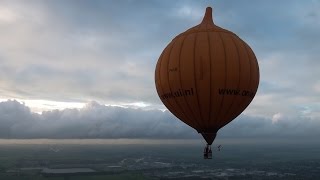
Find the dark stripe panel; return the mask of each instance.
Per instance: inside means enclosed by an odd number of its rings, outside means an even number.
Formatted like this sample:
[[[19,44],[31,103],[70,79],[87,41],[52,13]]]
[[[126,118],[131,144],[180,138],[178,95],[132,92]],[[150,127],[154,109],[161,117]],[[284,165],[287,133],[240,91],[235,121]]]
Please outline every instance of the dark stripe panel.
[[[171,91],[168,80],[168,66],[170,53],[174,45],[174,42],[171,42],[165,50],[164,50],[162,58],[160,62],[159,78],[161,83],[162,91],[164,93],[170,93]],[[165,105],[170,111],[171,112],[182,121],[189,118],[179,109],[178,109],[173,98],[170,98],[162,100]]]
[[[226,82],[225,89],[237,89],[239,79],[238,76],[239,75],[238,60],[237,50],[229,34],[221,33],[221,36],[223,40],[224,45],[226,48],[226,56],[225,60],[226,64]],[[228,110],[232,104],[234,97],[233,95],[222,95],[224,96],[222,104],[220,108],[221,108],[220,114],[218,115],[218,119],[219,125],[223,123],[226,121],[225,117],[224,117]]]
[[[194,118],[192,112],[188,111],[187,107],[185,105],[183,95],[184,91],[179,87],[181,87],[180,82],[180,69],[179,65],[180,59],[180,54],[181,48],[183,44],[184,39],[185,38],[181,37],[177,39],[176,39],[175,43],[170,53],[168,65],[168,71],[169,89],[173,92],[177,93],[179,97],[176,97],[172,98],[174,102],[172,105],[174,106],[186,116],[188,118],[181,120],[190,126],[194,128],[196,127],[195,123],[194,122],[195,116]]]

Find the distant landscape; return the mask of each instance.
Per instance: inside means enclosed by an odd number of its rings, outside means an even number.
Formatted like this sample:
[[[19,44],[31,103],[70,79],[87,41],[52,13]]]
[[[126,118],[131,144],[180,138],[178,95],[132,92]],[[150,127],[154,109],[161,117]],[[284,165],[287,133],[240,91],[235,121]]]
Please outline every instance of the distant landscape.
[[[118,140],[110,141],[85,140],[73,141],[69,144],[66,140],[57,140],[53,141],[47,140],[2,140],[0,143],[0,179],[12,180],[19,179],[33,179],[37,180],[48,179],[56,180],[61,179],[77,180],[82,179],[159,179],[163,180],[168,179],[283,179],[318,179],[320,172],[320,157],[319,144],[305,143],[274,143],[252,142],[236,143],[236,141],[218,141],[222,146],[220,151],[216,148],[218,144],[213,145],[213,160],[204,160],[202,156],[202,152],[204,144],[196,141],[180,140],[175,144],[174,140],[166,142],[165,140],[145,142],[140,141],[136,143],[132,140],[127,142]]]

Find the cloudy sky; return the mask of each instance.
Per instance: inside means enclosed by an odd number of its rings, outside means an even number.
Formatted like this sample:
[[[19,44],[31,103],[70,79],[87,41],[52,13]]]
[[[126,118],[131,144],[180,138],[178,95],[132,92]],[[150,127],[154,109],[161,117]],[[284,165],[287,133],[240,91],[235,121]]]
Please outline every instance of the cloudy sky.
[[[320,121],[320,0],[298,1],[300,0],[264,1],[244,0],[240,2],[231,0],[227,1],[147,0],[95,1],[69,0],[33,0],[27,1],[19,0],[0,0],[0,138],[191,138],[198,137],[196,132],[179,121],[166,111],[156,93],[154,82],[154,69],[159,56],[164,48],[174,37],[187,29],[200,23],[207,5],[213,7],[213,16],[216,24],[235,33],[249,44],[256,54],[260,68],[260,85],[256,97],[244,113],[221,131],[221,137],[241,136],[246,137],[284,137],[315,137],[319,135]]]

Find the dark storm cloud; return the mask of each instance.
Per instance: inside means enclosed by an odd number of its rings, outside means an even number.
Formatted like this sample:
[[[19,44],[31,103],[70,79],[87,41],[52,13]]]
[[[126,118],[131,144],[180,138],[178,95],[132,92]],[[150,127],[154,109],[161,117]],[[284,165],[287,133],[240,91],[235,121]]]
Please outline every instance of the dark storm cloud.
[[[32,113],[28,107],[14,100],[0,103],[0,138],[158,138],[178,138],[187,139],[200,137],[195,130],[182,123],[167,111],[163,112],[158,110],[146,110],[106,106],[94,102],[88,103],[83,109],[71,109],[48,111],[38,114]],[[230,137],[234,138],[241,137],[275,138],[282,137],[317,137],[319,133],[318,129],[320,125],[318,121],[303,117],[292,119],[279,114],[271,119],[273,120],[259,117],[241,116],[225,127],[219,131],[219,137]]]
[[[186,126],[175,120],[175,119],[170,113],[157,110],[153,110],[147,111],[139,109],[124,108],[100,105],[95,102],[90,103],[80,110],[75,109],[71,109],[48,111],[38,114],[32,113],[28,107],[15,101],[0,102],[0,137],[3,138],[187,138],[194,137],[196,133]]]
[[[244,116],[244,114],[225,127],[220,131],[222,137],[231,137],[264,138],[296,138],[300,137],[305,138],[309,137],[310,138],[316,139],[320,134],[316,129],[320,127],[320,123],[318,119],[314,119],[307,117],[301,116],[289,117],[279,114],[270,119],[261,117]]]

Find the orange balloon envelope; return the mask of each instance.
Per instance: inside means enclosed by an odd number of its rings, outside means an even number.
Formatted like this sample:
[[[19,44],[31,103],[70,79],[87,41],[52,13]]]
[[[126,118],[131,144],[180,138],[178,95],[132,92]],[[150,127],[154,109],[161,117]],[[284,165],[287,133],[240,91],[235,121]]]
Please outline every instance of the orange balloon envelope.
[[[176,117],[202,134],[207,143],[211,145],[215,139],[217,131],[237,117],[250,103],[256,94],[259,82],[259,70],[258,63],[254,54],[250,47],[234,33],[215,25],[212,19],[212,10],[209,6],[201,23],[195,27],[191,28],[175,37],[167,46],[163,51],[157,63],[155,71],[155,82],[158,95],[163,103]]]

